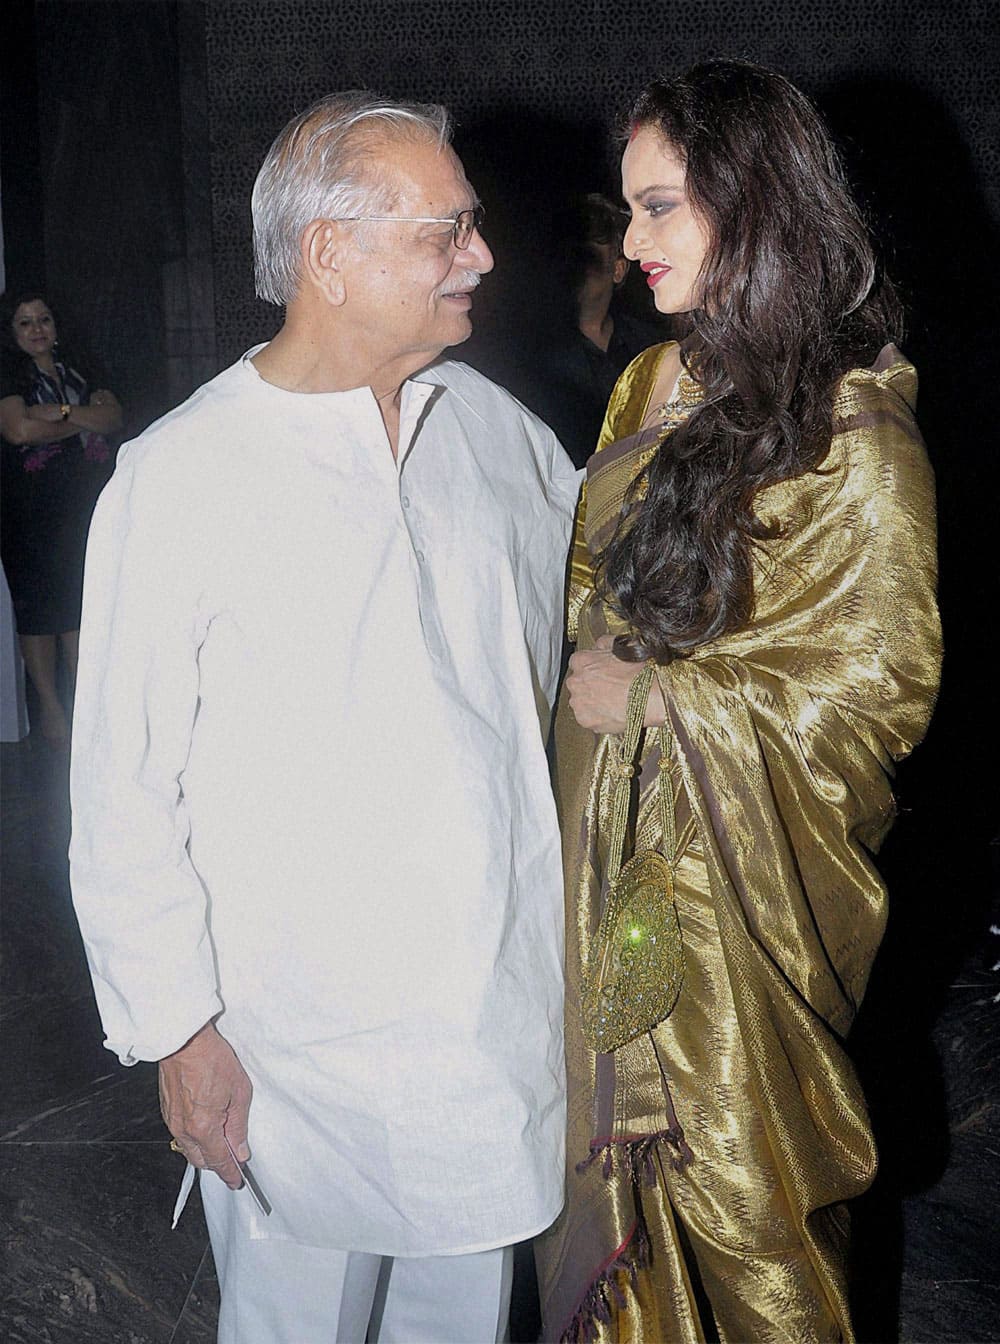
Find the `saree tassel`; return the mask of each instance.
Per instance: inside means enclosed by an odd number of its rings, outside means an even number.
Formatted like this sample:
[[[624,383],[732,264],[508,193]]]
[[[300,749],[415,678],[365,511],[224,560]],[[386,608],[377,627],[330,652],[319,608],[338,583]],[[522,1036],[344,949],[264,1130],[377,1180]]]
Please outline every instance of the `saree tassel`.
[[[583,1174],[597,1159],[605,1150],[605,1145],[592,1144],[587,1157],[578,1162],[575,1166],[575,1170],[577,1174]]]
[[[604,1143],[596,1141],[591,1144],[588,1156],[576,1164],[575,1171],[580,1175],[596,1162],[598,1158],[602,1157],[602,1175],[604,1180],[610,1180],[613,1168],[614,1141]]]
[[[673,1170],[679,1172],[694,1161],[694,1155],[687,1142],[680,1124],[676,1124],[662,1134],[668,1149],[668,1159]]]
[[[625,1292],[619,1281],[617,1276],[610,1278],[607,1286],[614,1299],[615,1305],[620,1312],[626,1310],[627,1302]]]
[[[630,1144],[627,1149],[629,1169],[633,1181],[651,1188],[656,1182],[656,1171],[654,1159],[656,1144],[660,1136],[656,1134]]]
[[[637,1287],[639,1272],[649,1267],[651,1260],[651,1248],[644,1222],[640,1216],[628,1239],[592,1282],[574,1314],[560,1336],[560,1344],[591,1344],[598,1338],[600,1326],[611,1326],[614,1311],[625,1311],[629,1304],[621,1278],[625,1274],[633,1290]]]
[[[655,1158],[660,1141],[667,1145],[669,1165],[678,1172],[694,1160],[680,1124],[675,1123],[668,1128],[640,1138],[626,1138],[592,1142],[588,1156],[575,1165],[576,1172],[580,1175],[600,1158],[603,1179],[610,1180],[613,1175],[615,1152],[621,1153],[633,1180],[648,1187],[655,1185],[657,1177]]]
[[[612,1317],[607,1292],[607,1284],[602,1282],[596,1295],[596,1305],[591,1320],[596,1333],[596,1325],[598,1321],[606,1325],[610,1325]]]

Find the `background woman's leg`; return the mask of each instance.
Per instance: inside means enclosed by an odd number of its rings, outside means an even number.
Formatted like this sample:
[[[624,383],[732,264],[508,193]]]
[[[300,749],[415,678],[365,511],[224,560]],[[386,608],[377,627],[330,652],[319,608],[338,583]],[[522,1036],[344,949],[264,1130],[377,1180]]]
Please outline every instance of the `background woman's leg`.
[[[57,640],[55,635],[20,635],[20,646],[27,672],[38,696],[41,719],[40,727],[43,737],[51,741],[64,741],[68,734],[68,723],[58,694],[56,678],[57,652]]]

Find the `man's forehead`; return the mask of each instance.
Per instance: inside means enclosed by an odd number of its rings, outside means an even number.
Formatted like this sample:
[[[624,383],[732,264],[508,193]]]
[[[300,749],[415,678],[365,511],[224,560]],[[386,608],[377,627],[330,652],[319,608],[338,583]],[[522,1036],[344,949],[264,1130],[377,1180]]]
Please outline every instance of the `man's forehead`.
[[[449,206],[460,209],[475,203],[475,194],[467,179],[461,162],[450,144],[441,145],[429,139],[415,140],[397,139],[387,144],[380,158],[382,168],[391,184],[397,187],[401,197],[416,201],[436,201],[439,207]]]

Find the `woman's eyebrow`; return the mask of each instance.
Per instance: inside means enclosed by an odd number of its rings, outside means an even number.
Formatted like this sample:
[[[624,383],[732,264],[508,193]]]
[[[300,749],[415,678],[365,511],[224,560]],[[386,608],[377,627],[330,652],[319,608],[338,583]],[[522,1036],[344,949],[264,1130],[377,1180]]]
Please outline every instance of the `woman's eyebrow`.
[[[671,185],[663,184],[654,184],[646,187],[636,193],[633,199],[640,203],[653,194],[667,192],[683,192],[684,189],[683,184],[675,184]]]

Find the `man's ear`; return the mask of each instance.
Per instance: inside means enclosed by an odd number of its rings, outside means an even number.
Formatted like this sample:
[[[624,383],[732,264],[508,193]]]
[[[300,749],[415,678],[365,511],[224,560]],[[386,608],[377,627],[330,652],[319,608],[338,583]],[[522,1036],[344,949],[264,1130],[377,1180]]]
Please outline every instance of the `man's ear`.
[[[336,221],[317,219],[310,222],[303,232],[300,243],[300,253],[303,277],[306,283],[321,293],[332,306],[341,306],[346,298],[343,263],[346,250],[346,239],[341,225]]]
[[[620,286],[624,281],[628,273],[630,263],[626,257],[620,254],[614,265],[613,272],[613,282],[616,288]]]

